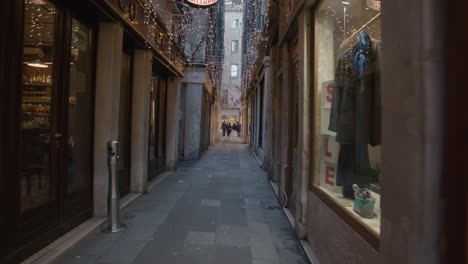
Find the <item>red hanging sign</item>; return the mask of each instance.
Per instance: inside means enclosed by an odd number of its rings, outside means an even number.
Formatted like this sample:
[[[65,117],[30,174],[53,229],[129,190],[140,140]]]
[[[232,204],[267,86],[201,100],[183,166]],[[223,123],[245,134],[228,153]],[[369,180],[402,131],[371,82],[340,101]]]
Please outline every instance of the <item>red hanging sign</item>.
[[[193,5],[191,6],[202,7],[208,7],[214,5],[219,1],[217,0],[186,0],[188,4]]]

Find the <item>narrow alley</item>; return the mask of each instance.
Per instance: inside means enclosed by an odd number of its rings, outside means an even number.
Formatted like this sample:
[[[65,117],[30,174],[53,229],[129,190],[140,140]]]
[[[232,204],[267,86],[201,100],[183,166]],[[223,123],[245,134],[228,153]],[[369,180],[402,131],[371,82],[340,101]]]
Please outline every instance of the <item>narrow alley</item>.
[[[59,260],[58,263],[109,263],[208,264],[212,263],[221,264],[274,264],[278,263],[297,264],[308,263],[293,230],[279,206],[265,173],[261,170],[246,144],[242,143],[241,139],[231,137],[224,139],[210,150],[198,161],[182,162],[176,171],[150,191],[139,198],[122,211],[123,222],[129,227],[121,233],[108,234],[97,231],[80,243]]]
[[[468,264],[468,154],[468,111],[465,107],[468,93],[464,71],[468,56],[465,46],[468,1],[460,0],[77,0],[0,0],[0,27],[0,264],[69,264],[74,263],[147,264]]]

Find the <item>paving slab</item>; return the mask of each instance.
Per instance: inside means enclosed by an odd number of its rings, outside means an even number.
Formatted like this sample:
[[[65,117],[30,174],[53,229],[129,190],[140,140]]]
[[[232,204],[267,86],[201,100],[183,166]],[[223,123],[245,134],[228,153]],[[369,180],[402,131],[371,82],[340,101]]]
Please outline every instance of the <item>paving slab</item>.
[[[106,234],[98,231],[85,239],[59,259],[56,263],[91,263],[144,264],[149,263],[172,264],[277,264],[308,263],[291,227],[282,211],[270,186],[265,173],[258,165],[247,145],[243,144],[239,138],[224,138],[213,147],[198,161],[182,161],[178,163],[176,171],[164,179],[160,183],[121,212],[122,220],[129,227],[125,231],[115,234]]]

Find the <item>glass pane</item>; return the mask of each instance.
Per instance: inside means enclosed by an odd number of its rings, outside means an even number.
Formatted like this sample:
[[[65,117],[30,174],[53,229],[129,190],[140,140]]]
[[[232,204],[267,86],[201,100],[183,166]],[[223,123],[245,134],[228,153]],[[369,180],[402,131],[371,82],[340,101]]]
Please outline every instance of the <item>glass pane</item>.
[[[165,150],[166,122],[166,99],[167,85],[166,87],[167,82],[165,78],[159,78],[159,111],[158,142],[158,170],[164,169],[165,163],[165,154],[166,148]]]
[[[151,86],[150,105],[150,113],[149,130],[150,128],[149,135],[149,150],[148,179],[150,180],[156,177],[157,173],[157,146],[156,142],[157,138],[157,132],[158,124],[156,123],[157,119],[158,109],[157,111],[158,104],[157,100],[158,86],[158,79],[156,76],[152,76]]]
[[[77,211],[82,210],[83,206],[87,207],[87,201],[89,200],[91,169],[92,120],[93,98],[92,94],[93,80],[92,76],[93,64],[92,32],[90,28],[73,18],[72,29],[72,41],[70,51],[71,56],[68,107],[68,129],[67,152],[67,191],[68,201],[72,203],[67,206],[67,209]]]
[[[52,72],[53,68],[56,9],[50,2],[44,1],[39,4],[32,1],[25,1],[24,40],[24,60],[21,114],[22,118],[21,127],[21,150],[22,156],[20,190],[21,213],[42,205],[56,199],[56,193],[52,187],[50,159],[51,155],[52,109],[52,89],[53,83]]]
[[[119,144],[119,156],[120,156],[118,164],[119,184],[120,195],[123,196],[129,192],[130,180],[130,129],[131,125],[130,120],[131,108],[130,110],[131,100],[131,84],[132,80],[131,75],[131,61],[132,57],[124,52],[122,54],[121,81],[119,115],[119,131],[118,138]]]
[[[380,60],[381,32],[380,1],[372,0],[360,0],[346,1],[324,0],[319,7],[316,16],[315,26],[317,79],[315,86],[319,101],[317,111],[319,153],[317,163],[318,185],[347,210],[354,215],[376,233],[380,233],[380,177],[381,173],[380,148],[380,114],[381,110],[380,95],[380,75],[379,66]]]

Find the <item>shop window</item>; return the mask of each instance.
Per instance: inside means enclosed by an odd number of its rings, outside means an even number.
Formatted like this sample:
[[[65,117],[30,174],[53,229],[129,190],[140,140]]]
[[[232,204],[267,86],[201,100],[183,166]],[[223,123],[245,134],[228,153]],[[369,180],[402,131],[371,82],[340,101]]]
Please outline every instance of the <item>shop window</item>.
[[[359,225],[363,225],[377,237],[380,233],[381,215],[380,211],[381,153],[381,121],[380,74],[381,24],[380,1],[370,0],[359,0],[345,1],[323,0],[317,9],[315,19],[315,62],[316,76],[315,91],[317,104],[315,117],[318,137],[316,167],[313,189],[320,193],[340,210],[355,219]]]
[[[54,39],[56,35],[56,24],[57,8],[47,0],[42,4],[38,4],[33,1],[25,1],[24,32],[24,49],[23,84],[21,106],[21,169],[22,175],[20,183],[20,208],[22,213],[47,204],[57,199],[57,195],[55,191],[51,165],[52,146],[53,140],[59,138],[61,134],[52,135],[53,129],[53,114],[54,80],[53,72],[54,68],[55,50]]]

